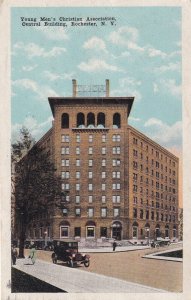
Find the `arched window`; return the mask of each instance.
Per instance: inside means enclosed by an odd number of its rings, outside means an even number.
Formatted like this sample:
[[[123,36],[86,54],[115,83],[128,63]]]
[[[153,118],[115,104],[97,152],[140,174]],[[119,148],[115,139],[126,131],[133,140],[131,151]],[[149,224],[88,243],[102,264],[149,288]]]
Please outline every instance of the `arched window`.
[[[77,127],[84,127],[85,125],[85,118],[83,113],[78,113],[77,116]]]
[[[61,127],[64,128],[69,128],[69,115],[67,113],[63,113],[62,115],[61,122]]]
[[[95,115],[92,113],[88,113],[87,118],[87,127],[95,127]]]
[[[113,128],[120,128],[121,126],[121,117],[119,113],[115,113],[113,116]]]
[[[99,114],[98,112],[97,119],[97,127],[105,127],[105,114],[101,112]]]

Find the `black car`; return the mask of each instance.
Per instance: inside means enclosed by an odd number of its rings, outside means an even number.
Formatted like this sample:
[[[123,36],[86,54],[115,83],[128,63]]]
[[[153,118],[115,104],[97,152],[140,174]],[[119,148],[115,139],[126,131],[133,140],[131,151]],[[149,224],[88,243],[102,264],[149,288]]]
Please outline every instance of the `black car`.
[[[74,240],[66,239],[68,240],[54,240],[53,243],[54,247],[54,251],[52,254],[52,261],[53,263],[57,263],[58,260],[65,262],[71,267],[75,266],[76,265],[84,264],[85,267],[89,267],[90,263],[90,256],[86,254],[81,254],[83,253],[78,252],[78,242]]]

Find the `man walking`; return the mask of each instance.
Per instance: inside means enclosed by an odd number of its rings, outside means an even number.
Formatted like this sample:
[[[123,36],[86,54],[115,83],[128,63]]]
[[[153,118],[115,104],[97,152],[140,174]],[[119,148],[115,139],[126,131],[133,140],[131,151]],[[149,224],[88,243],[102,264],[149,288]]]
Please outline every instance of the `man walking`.
[[[32,263],[34,266],[36,259],[36,251],[35,244],[32,244],[31,246],[30,255],[29,253],[29,258],[31,258]]]
[[[113,246],[113,251],[115,251],[117,244],[115,240],[114,239]]]

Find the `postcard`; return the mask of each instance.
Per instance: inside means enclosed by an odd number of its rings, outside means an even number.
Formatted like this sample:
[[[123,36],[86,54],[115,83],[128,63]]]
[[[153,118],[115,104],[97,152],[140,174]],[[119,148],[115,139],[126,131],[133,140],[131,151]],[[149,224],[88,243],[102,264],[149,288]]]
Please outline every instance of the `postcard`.
[[[146,299],[188,299],[190,277],[188,273],[189,246],[188,242],[190,209],[188,200],[190,191],[189,170],[190,84],[190,59],[188,55],[191,43],[189,14],[191,9],[189,1],[112,1],[96,1],[92,3],[88,1],[30,1],[6,1],[1,4],[1,21],[2,53],[1,57],[2,75],[1,84],[3,93],[1,102],[2,126],[1,138],[2,142],[2,217],[1,235],[2,299],[111,299],[115,298]]]

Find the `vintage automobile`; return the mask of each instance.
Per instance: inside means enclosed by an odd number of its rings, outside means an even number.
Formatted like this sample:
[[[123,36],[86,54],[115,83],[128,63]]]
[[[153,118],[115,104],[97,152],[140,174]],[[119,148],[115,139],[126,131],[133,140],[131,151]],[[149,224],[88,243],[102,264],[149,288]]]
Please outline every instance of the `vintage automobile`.
[[[169,246],[171,243],[169,238],[164,238],[166,239],[160,238],[156,239],[158,240],[153,240],[151,243],[151,247],[156,248],[162,247],[163,246],[167,246],[165,245]]]
[[[44,250],[49,251],[47,250],[52,251],[54,249],[53,245],[53,241],[47,240],[49,241],[45,241],[44,239],[39,239],[34,241],[36,249],[39,250]]]
[[[74,267],[75,265],[79,265],[83,264],[85,267],[89,267],[90,263],[90,256],[86,254],[81,254],[83,253],[78,252],[78,242],[74,240],[68,239],[66,240],[55,240],[53,241],[54,247],[54,251],[52,254],[52,261],[53,263],[57,263],[58,260],[65,262],[71,267]]]

